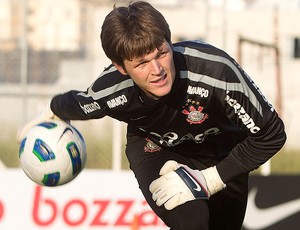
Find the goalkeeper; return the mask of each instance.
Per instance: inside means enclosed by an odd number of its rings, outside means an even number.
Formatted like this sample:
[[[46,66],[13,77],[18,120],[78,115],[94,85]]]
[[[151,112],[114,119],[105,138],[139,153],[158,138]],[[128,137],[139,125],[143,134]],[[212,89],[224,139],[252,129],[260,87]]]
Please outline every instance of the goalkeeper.
[[[225,52],[209,44],[198,41],[187,41],[172,43],[170,29],[162,14],[147,2],[131,2],[128,6],[114,7],[104,20],[101,33],[102,46],[107,56],[112,62],[86,91],[73,90],[54,97],[43,117],[50,118],[56,116],[64,120],[80,120],[97,119],[107,116],[128,123],[126,153],[128,160],[146,200],[157,215],[173,230],[215,230],[219,229],[238,230],[242,225],[246,207],[248,188],[248,174],[268,160],[282,148],[286,139],[283,123],[274,109],[251,79],[235,61]]]

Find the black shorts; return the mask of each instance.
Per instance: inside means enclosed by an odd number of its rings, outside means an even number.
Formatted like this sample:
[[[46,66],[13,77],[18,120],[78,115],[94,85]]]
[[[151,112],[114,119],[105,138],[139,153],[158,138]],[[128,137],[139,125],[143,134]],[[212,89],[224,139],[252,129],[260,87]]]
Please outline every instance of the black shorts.
[[[198,159],[184,156],[176,153],[167,148],[162,148],[156,145],[148,139],[143,137],[127,134],[127,141],[126,154],[130,164],[130,167],[133,171],[138,182],[140,188],[146,200],[155,213],[163,220],[165,224],[173,230],[240,230],[242,225],[246,209],[248,189],[248,174],[239,176],[229,183],[225,189],[211,196],[209,200],[203,200],[197,199],[178,206],[172,210],[167,210],[162,206],[158,207],[153,200],[152,195],[148,188],[151,182],[159,177],[159,172],[162,166],[169,160],[174,160],[182,164],[188,165],[190,168],[202,170],[208,167],[216,165],[219,161],[212,159]]]

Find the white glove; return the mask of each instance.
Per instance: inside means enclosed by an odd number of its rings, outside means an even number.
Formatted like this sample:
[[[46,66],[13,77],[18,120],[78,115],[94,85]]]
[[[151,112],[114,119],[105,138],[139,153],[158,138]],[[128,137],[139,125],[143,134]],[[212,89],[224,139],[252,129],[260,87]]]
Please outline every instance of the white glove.
[[[188,201],[196,199],[208,199],[212,195],[217,192],[225,188],[226,186],[221,179],[216,169],[216,167],[212,167],[201,171],[192,169],[185,165],[179,164],[175,161],[168,161],[161,169],[159,174],[162,175],[150,184],[149,189],[152,194],[152,197],[158,206],[164,205],[167,210],[170,210]],[[214,181],[209,181],[212,179]]]
[[[50,103],[49,102],[41,112],[40,114],[39,114],[33,119],[27,123],[23,127],[18,130],[16,138],[18,143],[20,143],[23,139],[28,131],[34,126],[42,122],[52,120],[61,120],[60,118],[53,113],[50,107]]]

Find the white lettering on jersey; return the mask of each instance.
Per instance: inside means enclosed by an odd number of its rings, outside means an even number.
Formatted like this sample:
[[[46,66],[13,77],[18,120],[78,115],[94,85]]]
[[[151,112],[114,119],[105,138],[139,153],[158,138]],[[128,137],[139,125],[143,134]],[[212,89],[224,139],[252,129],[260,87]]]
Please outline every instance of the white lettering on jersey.
[[[88,114],[97,110],[100,110],[101,109],[100,105],[96,102],[93,102],[89,104],[81,105],[79,102],[79,104],[81,108],[84,112],[86,114]]]
[[[207,98],[209,94],[209,91],[207,89],[200,87],[188,86],[187,93],[191,95],[195,95],[196,94],[200,96],[200,97],[204,97]]]
[[[239,118],[243,123],[250,131],[250,132],[254,134],[258,132],[260,129],[260,128],[256,126],[255,122],[253,120],[241,105],[241,104],[238,103],[237,100],[230,98],[230,96],[228,95],[226,95],[225,100],[229,105],[230,106],[234,109],[235,113],[236,114],[237,114]]]
[[[125,95],[120,95],[122,96],[119,96],[111,100],[107,101],[107,104],[109,108],[114,108],[118,106],[123,105],[128,102],[128,101]]]
[[[221,132],[217,127],[213,127],[204,131],[203,133],[198,134],[194,136],[193,134],[189,133],[186,134],[179,139],[179,137],[177,133],[173,132],[169,132],[162,135],[159,134],[154,132],[150,132],[150,134],[158,139],[160,144],[162,144],[164,143],[171,147],[171,146],[175,146],[181,143],[186,140],[192,140],[197,143],[201,143],[205,140],[207,136],[212,135],[217,135],[221,133]]]

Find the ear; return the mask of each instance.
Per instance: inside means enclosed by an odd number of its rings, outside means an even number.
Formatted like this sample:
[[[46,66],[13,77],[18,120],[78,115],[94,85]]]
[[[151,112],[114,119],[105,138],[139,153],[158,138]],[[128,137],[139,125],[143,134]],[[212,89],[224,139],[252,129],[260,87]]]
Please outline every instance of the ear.
[[[125,70],[123,66],[116,64],[118,63],[113,62],[113,64],[121,74],[126,75],[128,75],[126,70]]]

